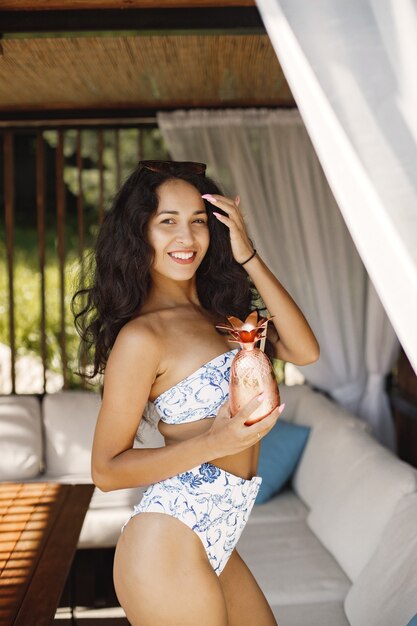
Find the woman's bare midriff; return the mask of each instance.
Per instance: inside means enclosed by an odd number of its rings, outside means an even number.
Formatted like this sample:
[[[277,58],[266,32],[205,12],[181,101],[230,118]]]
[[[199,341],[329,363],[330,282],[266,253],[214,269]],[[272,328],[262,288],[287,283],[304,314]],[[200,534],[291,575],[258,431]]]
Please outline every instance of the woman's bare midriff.
[[[257,475],[257,471],[259,451],[259,443],[237,454],[228,456],[212,460],[210,462],[220,468],[228,472],[246,479],[250,479]],[[158,428],[165,440],[167,446],[195,437],[209,430],[212,422],[215,418],[206,418],[194,422],[176,425],[169,424],[159,421]]]

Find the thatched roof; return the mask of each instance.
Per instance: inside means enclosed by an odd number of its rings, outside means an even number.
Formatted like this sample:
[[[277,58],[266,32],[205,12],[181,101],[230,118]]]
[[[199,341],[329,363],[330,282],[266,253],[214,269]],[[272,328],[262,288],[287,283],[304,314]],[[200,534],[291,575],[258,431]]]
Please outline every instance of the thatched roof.
[[[251,0],[231,0],[221,3],[208,0],[197,0],[185,4],[196,7],[222,5],[222,9],[180,9],[171,9],[169,14],[160,7],[185,6],[181,1],[138,2],[117,0],[97,1],[80,0],[71,4],[86,10],[68,12],[48,9],[62,9],[64,4],[56,0],[39,0],[34,12],[17,11],[35,4],[22,0],[1,0],[0,24],[40,24],[62,24],[64,18],[80,24],[80,32],[51,32],[6,33],[1,43],[0,70],[0,115],[14,112],[48,110],[91,110],[164,109],[184,107],[294,106],[294,101],[268,37],[261,28],[190,29],[182,31],[169,29],[166,25],[160,30],[128,31],[129,16],[145,16],[143,12],[126,9],[110,14],[117,17],[123,16],[125,28],[116,32],[83,32],[82,22],[93,6],[110,7],[159,6],[158,13],[151,13],[165,19],[167,15],[201,17],[200,10],[209,11],[203,15],[216,16],[215,11],[235,11],[234,16],[243,17],[242,11],[256,11]],[[108,14],[95,11],[97,28],[101,28],[99,16]],[[149,10],[146,16],[149,24]]]

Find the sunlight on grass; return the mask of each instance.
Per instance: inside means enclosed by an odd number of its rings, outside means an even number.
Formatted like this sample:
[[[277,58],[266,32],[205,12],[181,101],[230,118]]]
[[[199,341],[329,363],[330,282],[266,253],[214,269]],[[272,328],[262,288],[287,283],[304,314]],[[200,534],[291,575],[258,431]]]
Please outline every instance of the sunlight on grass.
[[[31,357],[41,363],[40,355],[41,351],[41,275],[35,255],[27,250],[17,248],[14,257],[14,270],[15,338],[17,357]],[[61,330],[60,315],[60,275],[57,258],[48,261],[45,267],[46,343],[48,377],[53,381],[52,386],[55,391],[59,381],[53,373],[59,375],[62,371],[62,363],[60,341]],[[71,299],[76,288],[80,263],[78,258],[72,253],[67,256],[65,267],[65,330],[69,387],[81,386],[80,377],[76,375],[79,338],[76,332],[70,308]],[[0,278],[0,343],[4,346],[10,346],[9,329],[9,310],[8,283],[4,244],[0,249],[0,261],[1,265]],[[30,383],[30,392],[42,392],[42,380],[36,384]],[[27,361],[27,365],[34,364],[35,360]]]

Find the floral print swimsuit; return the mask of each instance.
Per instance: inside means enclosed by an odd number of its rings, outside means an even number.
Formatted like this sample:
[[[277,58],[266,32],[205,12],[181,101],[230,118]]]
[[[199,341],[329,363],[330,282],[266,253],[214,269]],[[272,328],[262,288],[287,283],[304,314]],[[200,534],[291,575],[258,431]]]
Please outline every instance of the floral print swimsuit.
[[[138,513],[155,512],[168,514],[183,522],[197,534],[203,543],[209,561],[217,575],[222,572],[245,526],[257,495],[262,479],[258,475],[249,480],[244,479],[207,462],[192,469],[149,486],[129,519]],[[228,397],[230,367],[237,350],[232,350],[213,359],[173,387],[156,398],[154,404],[162,420],[171,424],[190,422],[213,416]]]

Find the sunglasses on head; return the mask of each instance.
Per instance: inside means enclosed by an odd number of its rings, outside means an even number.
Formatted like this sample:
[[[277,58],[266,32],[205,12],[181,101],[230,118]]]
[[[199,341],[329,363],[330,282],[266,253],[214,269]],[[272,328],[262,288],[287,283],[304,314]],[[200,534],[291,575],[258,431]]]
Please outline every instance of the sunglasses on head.
[[[176,174],[185,173],[191,173],[205,176],[206,164],[197,162],[183,161],[174,161],[152,160],[143,160],[138,162],[138,166],[153,172],[160,173]]]

